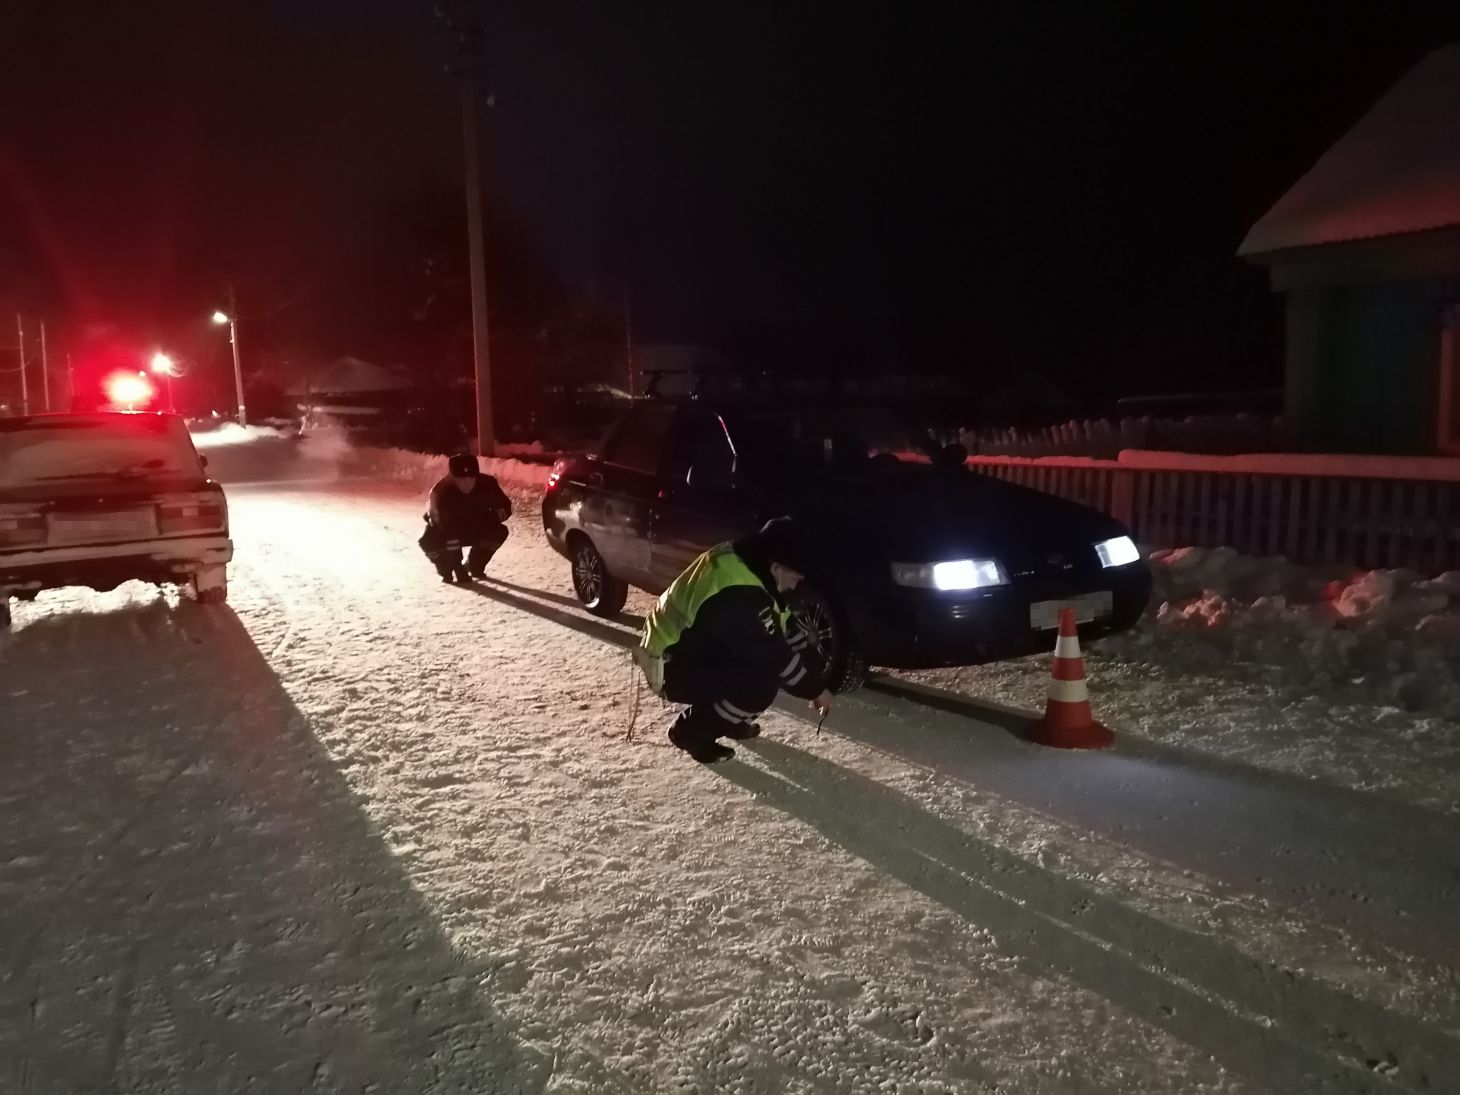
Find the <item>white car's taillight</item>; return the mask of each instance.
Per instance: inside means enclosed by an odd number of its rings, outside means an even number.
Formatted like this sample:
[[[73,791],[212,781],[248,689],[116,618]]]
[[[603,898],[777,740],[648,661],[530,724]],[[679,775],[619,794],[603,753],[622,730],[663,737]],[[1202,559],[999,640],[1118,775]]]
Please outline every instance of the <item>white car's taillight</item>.
[[[44,542],[46,538],[46,526],[44,517],[39,511],[19,510],[4,506],[0,511],[0,547],[14,547],[30,545]]]
[[[221,495],[207,495],[184,501],[168,501],[158,506],[158,528],[161,535],[169,535],[215,531],[222,532],[227,528],[227,509]]]

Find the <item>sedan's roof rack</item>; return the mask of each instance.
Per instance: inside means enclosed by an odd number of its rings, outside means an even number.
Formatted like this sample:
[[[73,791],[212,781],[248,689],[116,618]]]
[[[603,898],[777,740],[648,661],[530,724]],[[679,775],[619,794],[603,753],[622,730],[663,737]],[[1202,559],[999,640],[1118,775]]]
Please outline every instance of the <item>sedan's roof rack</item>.
[[[856,378],[801,371],[750,370],[733,368],[665,368],[643,370],[648,380],[645,390],[646,398],[672,400],[697,399],[709,396],[740,398],[807,396],[834,397],[855,394],[858,384]],[[680,379],[682,384],[665,384]]]
[[[645,398],[665,398],[669,395],[660,389],[665,377],[690,377],[688,396],[694,398],[700,395],[703,385],[704,371],[688,368],[643,369],[643,375],[649,379],[645,389]]]

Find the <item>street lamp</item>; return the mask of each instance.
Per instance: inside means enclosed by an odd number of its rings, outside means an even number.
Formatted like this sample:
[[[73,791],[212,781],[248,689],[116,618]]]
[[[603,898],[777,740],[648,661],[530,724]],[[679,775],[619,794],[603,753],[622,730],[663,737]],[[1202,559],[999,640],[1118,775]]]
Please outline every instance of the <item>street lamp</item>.
[[[176,413],[173,386],[173,378],[177,375],[175,362],[168,354],[160,351],[154,353],[150,361],[151,372],[166,378],[166,382],[169,413]]]
[[[232,349],[238,411],[238,421],[241,427],[247,425],[243,382],[241,370],[236,316],[216,309],[211,318],[215,325],[227,325],[229,329],[229,338]]]

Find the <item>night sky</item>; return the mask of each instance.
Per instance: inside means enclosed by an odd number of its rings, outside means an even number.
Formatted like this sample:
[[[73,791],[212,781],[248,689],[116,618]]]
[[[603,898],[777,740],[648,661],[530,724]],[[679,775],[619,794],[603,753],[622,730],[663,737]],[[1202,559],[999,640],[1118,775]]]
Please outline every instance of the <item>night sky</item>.
[[[960,15],[932,5],[484,3],[488,160],[497,212],[563,287],[631,304],[635,340],[708,343],[747,363],[789,360],[956,373],[989,382],[1111,394],[1269,387],[1279,381],[1282,319],[1260,273],[1232,257],[1245,230],[1411,63],[1460,34],[1452,5],[977,5]],[[260,344],[300,344],[318,353],[392,357],[369,320],[395,280],[389,239],[411,194],[459,197],[459,126],[447,64],[453,51],[427,0],[136,2],[12,5],[0,50],[0,309],[46,315],[62,340],[85,320],[105,319],[145,339],[186,339],[234,281]],[[511,325],[511,295],[494,292],[500,322]]]

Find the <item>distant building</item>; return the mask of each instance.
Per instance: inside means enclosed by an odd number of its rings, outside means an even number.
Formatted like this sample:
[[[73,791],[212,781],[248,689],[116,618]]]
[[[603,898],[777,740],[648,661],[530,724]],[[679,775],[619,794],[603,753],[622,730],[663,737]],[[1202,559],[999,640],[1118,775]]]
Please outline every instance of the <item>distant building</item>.
[[[1270,269],[1273,288],[1287,296],[1285,420],[1294,446],[1308,450],[1425,454],[1460,452],[1460,205],[1460,46],[1450,46],[1429,56],[1398,83],[1253,226],[1237,253]]]
[[[314,421],[325,418],[345,424],[368,425],[402,409],[402,400],[413,388],[412,382],[399,373],[353,357],[342,357],[313,372],[303,380],[291,386],[287,392],[307,420]]]

